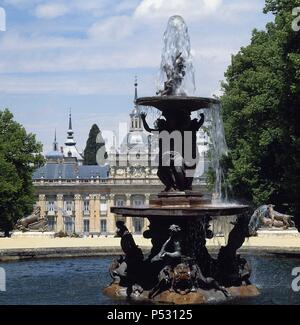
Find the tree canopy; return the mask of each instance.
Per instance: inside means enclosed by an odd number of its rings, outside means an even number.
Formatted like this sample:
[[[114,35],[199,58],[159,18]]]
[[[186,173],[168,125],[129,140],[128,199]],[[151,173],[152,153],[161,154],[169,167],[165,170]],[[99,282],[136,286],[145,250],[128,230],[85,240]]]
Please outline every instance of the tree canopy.
[[[246,199],[256,205],[271,203],[278,205],[295,214],[299,221],[300,153],[299,121],[300,101],[300,32],[292,30],[292,22],[296,17],[292,15],[293,8],[300,7],[300,0],[266,0],[264,13],[273,13],[274,21],[267,24],[266,29],[262,31],[254,30],[250,45],[241,48],[239,52],[232,57],[232,62],[225,74],[226,79],[223,85],[224,94],[221,99],[223,107],[223,115],[226,137],[230,151],[224,162],[227,180],[231,185],[233,195]]]
[[[99,127],[95,124],[93,124],[90,130],[88,139],[86,143],[86,147],[84,151],[84,165],[97,165],[96,157],[98,149],[99,150],[102,144],[98,143],[97,142],[97,137],[100,132],[100,131]]]
[[[35,135],[26,132],[23,126],[13,120],[13,114],[6,109],[0,112],[0,227],[7,232],[12,229],[13,225],[18,219],[31,212],[35,202],[34,191],[32,183],[32,174],[35,168],[39,166],[43,163],[43,156],[41,155],[42,145],[36,141]]]

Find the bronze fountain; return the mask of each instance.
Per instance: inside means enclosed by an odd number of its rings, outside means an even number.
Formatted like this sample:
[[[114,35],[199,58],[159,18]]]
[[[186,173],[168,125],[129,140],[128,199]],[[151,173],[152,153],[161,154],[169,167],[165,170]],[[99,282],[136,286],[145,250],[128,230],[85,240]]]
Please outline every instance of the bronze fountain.
[[[154,198],[150,200],[149,206],[137,207],[111,207],[111,212],[124,217],[141,217],[150,219],[149,229],[144,232],[144,238],[151,238],[152,248],[150,254],[145,257],[142,251],[135,243],[124,222],[117,221],[117,233],[121,239],[121,246],[125,255],[112,263],[110,270],[113,281],[104,291],[108,295],[115,298],[125,297],[133,299],[155,302],[181,304],[195,304],[222,301],[238,296],[251,296],[259,294],[257,288],[250,283],[250,267],[246,260],[240,257],[237,251],[249,235],[249,217],[247,217],[248,206],[233,204],[217,204],[206,198],[200,193],[192,189],[193,178],[199,157],[196,140],[196,134],[204,122],[204,114],[198,119],[191,119],[191,113],[200,109],[212,109],[213,105],[218,103],[218,99],[187,96],[184,87],[189,65],[189,51],[181,47],[180,31],[187,32],[187,28],[181,16],[174,16],[169,19],[168,28],[174,35],[172,50],[168,60],[163,60],[161,69],[164,76],[163,88],[157,91],[157,96],[138,98],[136,102],[140,106],[153,107],[159,110],[163,116],[155,122],[155,128],[150,128],[146,120],[146,114],[141,113],[145,130],[157,134],[159,138],[159,150],[158,177],[166,188]],[[212,218],[224,218],[228,216],[237,216],[226,246],[222,246],[216,257],[211,256],[206,247],[206,240],[215,237],[209,225]]]

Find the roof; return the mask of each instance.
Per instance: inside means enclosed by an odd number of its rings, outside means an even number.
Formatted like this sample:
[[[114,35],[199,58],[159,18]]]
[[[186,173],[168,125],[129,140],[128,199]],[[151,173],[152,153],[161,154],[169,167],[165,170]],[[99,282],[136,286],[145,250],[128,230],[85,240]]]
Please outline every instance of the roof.
[[[58,151],[51,151],[49,152],[44,156],[48,159],[61,159],[65,156],[62,155],[64,154]]]
[[[107,179],[109,175],[109,165],[103,166],[93,165],[79,166],[76,164],[64,164],[54,163],[52,164],[47,164],[37,169],[33,174],[33,180],[46,179],[50,180],[63,179],[89,179],[94,178]]]
[[[71,145],[69,146],[65,146],[63,149],[64,158],[65,157],[76,157],[78,161],[83,161],[83,157],[81,155],[78,151],[75,145]]]

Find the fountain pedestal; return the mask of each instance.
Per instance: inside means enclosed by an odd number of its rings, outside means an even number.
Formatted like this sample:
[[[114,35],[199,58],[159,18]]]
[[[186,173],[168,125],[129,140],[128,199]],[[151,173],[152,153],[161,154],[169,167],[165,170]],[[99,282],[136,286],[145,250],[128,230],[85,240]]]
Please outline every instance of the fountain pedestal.
[[[216,302],[239,296],[244,297],[259,295],[258,289],[249,282],[250,272],[247,263],[236,255],[236,251],[242,244],[245,234],[239,232],[243,226],[243,215],[249,207],[245,206],[228,205],[224,206],[212,205],[208,200],[204,200],[200,194],[194,195],[190,192],[186,194],[173,192],[169,194],[163,193],[151,201],[149,206],[139,207],[111,207],[112,212],[125,217],[146,217],[150,220],[149,229],[144,232],[144,238],[151,238],[152,248],[149,256],[140,261],[140,253],[130,237],[122,242],[124,236],[128,236],[126,230],[121,239],[121,246],[125,248],[125,259],[120,263],[115,261],[111,268],[111,274],[114,279],[113,283],[104,290],[106,294],[115,298],[128,298],[145,301],[180,304]],[[239,214],[238,221],[231,233],[227,247],[222,247],[218,257],[214,258],[210,255],[206,247],[206,239],[214,237],[209,227],[209,222],[212,217],[223,217],[233,214]],[[122,263],[125,268],[129,267],[128,272],[124,274],[117,273],[122,269]],[[237,239],[236,233],[240,234]]]

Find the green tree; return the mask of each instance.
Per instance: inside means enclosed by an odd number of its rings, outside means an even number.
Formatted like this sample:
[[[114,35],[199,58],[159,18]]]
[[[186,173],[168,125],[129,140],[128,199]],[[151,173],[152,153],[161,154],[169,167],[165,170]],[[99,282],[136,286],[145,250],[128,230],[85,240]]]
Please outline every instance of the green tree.
[[[100,149],[101,145],[100,143],[97,143],[97,137],[100,132],[100,131],[99,127],[95,124],[93,124],[90,130],[88,139],[86,143],[86,147],[84,151],[84,165],[97,165],[96,156],[98,150]]]
[[[287,206],[291,213],[295,213],[299,221],[300,153],[299,121],[300,103],[300,32],[295,32],[292,28],[292,21],[296,18],[292,14],[293,7],[300,7],[300,0],[266,0],[264,13],[274,13],[274,22],[267,23],[265,31],[254,30],[250,45],[241,48],[237,55],[232,57],[232,62],[225,75],[226,80],[223,84],[224,93],[222,97],[224,126],[230,152],[228,157],[225,161],[226,176],[232,187],[233,194],[250,201],[257,205],[270,202],[283,206]]]
[[[35,168],[39,166],[43,163],[43,156],[41,155],[42,145],[36,141],[35,135],[29,133],[18,123],[13,120],[13,114],[6,109],[0,112],[0,228],[4,230],[7,235],[12,228],[15,222],[20,218],[30,213],[35,202],[34,191],[32,181],[32,174]]]

